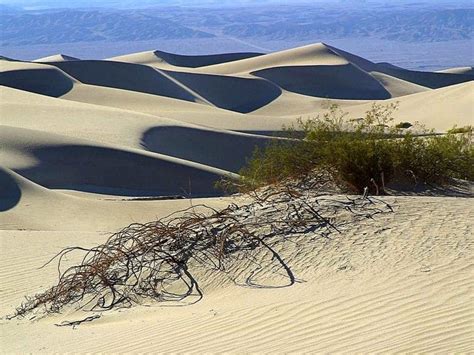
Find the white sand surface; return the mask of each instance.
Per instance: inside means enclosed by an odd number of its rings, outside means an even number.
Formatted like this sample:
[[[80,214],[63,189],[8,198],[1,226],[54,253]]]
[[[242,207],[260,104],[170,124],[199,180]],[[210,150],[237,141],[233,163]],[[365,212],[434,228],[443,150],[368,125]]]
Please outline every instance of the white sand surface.
[[[218,274],[199,274],[205,296],[203,300],[194,305],[175,307],[157,306],[135,308],[107,314],[90,324],[84,324],[75,329],[53,326],[68,317],[54,316],[34,322],[26,320],[0,321],[2,350],[8,352],[257,352],[379,352],[468,353],[474,350],[472,335],[474,329],[473,298],[472,221],[474,216],[471,201],[465,198],[431,197],[394,197],[385,199],[395,207],[395,214],[379,216],[348,228],[344,234],[303,244],[296,251],[292,247],[281,253],[301,281],[292,287],[277,289],[257,289],[240,287],[224,281]],[[16,306],[23,295],[33,293],[54,282],[56,274],[53,266],[38,270],[40,266],[60,248],[78,244],[86,246],[95,244],[106,238],[106,234],[93,231],[36,231],[4,230],[0,232],[1,252],[0,264],[2,289],[1,310],[6,313]]]
[[[218,209],[243,201],[240,197],[222,198],[214,183],[224,176],[235,176],[256,147],[262,147],[285,126],[294,124],[298,118],[312,118],[324,112],[329,104],[336,103],[353,118],[363,116],[373,103],[399,103],[395,121],[419,122],[442,133],[454,125],[463,126],[474,124],[472,68],[458,68],[435,73],[411,71],[384,63],[375,63],[322,43],[269,54],[242,53],[202,56],[182,56],[156,50],[103,60],[81,60],[62,55],[41,58],[34,62],[0,60],[0,316],[11,312],[25,297],[52,285],[57,275],[54,265],[37,269],[62,248],[73,245],[90,246],[103,242],[109,235],[134,222],[150,222],[175,211],[204,203]],[[146,306],[108,313],[98,320],[73,329],[54,326],[69,316],[57,315],[38,320],[0,320],[0,350],[7,353],[44,352],[336,352],[358,353],[377,352],[468,353],[474,351],[474,327],[472,235],[473,206],[469,197],[385,197],[396,212],[350,224],[341,234],[294,246],[288,244],[280,252],[300,281],[290,288],[240,288],[218,273],[196,272],[206,297],[195,305],[174,307]],[[235,265],[238,272],[247,273],[246,265]]]
[[[63,61],[80,60],[79,58],[74,57],[63,54],[57,54],[53,55],[36,59],[34,62],[40,62],[44,63],[53,62]]]

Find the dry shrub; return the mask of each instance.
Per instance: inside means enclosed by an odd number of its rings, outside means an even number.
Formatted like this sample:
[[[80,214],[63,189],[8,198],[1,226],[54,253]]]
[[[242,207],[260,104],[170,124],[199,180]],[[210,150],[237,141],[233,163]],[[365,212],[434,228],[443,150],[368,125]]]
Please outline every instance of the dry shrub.
[[[193,271],[195,267],[226,273],[233,264],[251,260],[256,269],[248,272],[244,284],[253,287],[284,287],[293,285],[296,279],[290,267],[278,252],[276,247],[298,236],[302,238],[326,237],[331,233],[339,231],[344,224],[353,223],[355,219],[365,219],[391,210],[390,206],[378,200],[365,196],[354,198],[332,197],[319,193],[316,187],[321,181],[306,180],[297,182],[293,181],[252,192],[249,203],[238,205],[232,204],[221,210],[216,210],[204,205],[194,206],[156,221],[144,224],[135,223],[112,235],[104,244],[91,248],[73,247],[62,250],[54,259],[58,259],[59,280],[56,285],[29,298],[18,307],[12,318],[25,316],[31,313],[42,314],[57,313],[69,307],[90,311],[105,311],[150,301],[159,302],[183,300],[189,298],[197,302],[203,295]],[[278,285],[261,285],[257,279],[257,274],[266,268],[284,277]],[[63,260],[72,252],[83,253],[81,262],[62,270]],[[353,218],[340,220],[334,219],[340,213],[350,214]],[[80,321],[69,322],[65,325],[75,325],[97,318],[93,316]]]

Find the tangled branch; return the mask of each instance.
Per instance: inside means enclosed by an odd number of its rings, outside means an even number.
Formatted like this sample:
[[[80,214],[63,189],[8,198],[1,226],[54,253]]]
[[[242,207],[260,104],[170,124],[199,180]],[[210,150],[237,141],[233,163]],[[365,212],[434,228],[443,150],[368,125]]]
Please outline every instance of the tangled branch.
[[[59,252],[50,262],[57,259],[59,276],[57,284],[43,292],[28,298],[16,310],[12,317],[20,317],[34,311],[46,314],[59,312],[69,306],[88,311],[103,311],[140,304],[147,300],[159,302],[180,301],[189,298],[196,302],[204,297],[193,271],[193,266],[198,265],[207,269],[225,272],[232,263],[244,259],[251,260],[260,265],[246,278],[245,285],[252,287],[264,287],[256,281],[256,275],[262,267],[263,260],[251,257],[253,251],[263,251],[271,268],[285,277],[286,282],[272,287],[284,287],[293,285],[297,280],[290,267],[276,249],[278,245],[296,236],[303,237],[317,233],[327,237],[330,233],[339,232],[342,225],[350,222],[336,221],[335,216],[344,212],[349,213],[355,218],[368,218],[391,210],[390,206],[381,201],[364,196],[356,198],[338,198],[323,194],[305,184],[274,186],[253,193],[249,203],[239,205],[231,203],[226,209],[218,210],[205,205],[193,206],[153,222],[144,224],[134,223],[114,234],[104,243],[93,248],[69,247]],[[72,252],[80,252],[84,255],[79,263],[62,270],[65,258]]]

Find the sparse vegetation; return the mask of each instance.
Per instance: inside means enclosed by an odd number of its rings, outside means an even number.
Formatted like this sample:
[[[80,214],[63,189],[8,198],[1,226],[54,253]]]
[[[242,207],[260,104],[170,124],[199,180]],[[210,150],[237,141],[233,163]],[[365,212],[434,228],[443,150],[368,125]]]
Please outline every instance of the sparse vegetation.
[[[401,129],[407,129],[413,126],[410,122],[402,122],[398,123],[395,127]]]
[[[195,270],[223,272],[226,276],[237,284],[260,288],[274,288],[292,286],[297,280],[290,267],[278,253],[282,243],[290,242],[294,245],[337,233],[358,220],[393,211],[391,206],[380,200],[366,196],[351,198],[336,198],[319,195],[311,180],[307,180],[264,189],[253,193],[248,204],[232,204],[224,209],[217,210],[204,205],[193,206],[156,221],[144,224],[135,223],[114,234],[104,243],[93,248],[71,247],[62,250],[52,260],[58,259],[59,280],[56,285],[26,299],[8,319],[30,315],[34,317],[71,310],[81,310],[99,313],[83,319],[63,322],[59,326],[76,326],[100,317],[101,312],[149,302],[175,302],[187,299],[191,302],[198,302],[203,296]],[[77,252],[78,263],[71,264],[65,261]],[[269,284],[263,276],[273,274],[273,280]],[[233,264],[238,267],[233,273]]]
[[[416,184],[447,184],[454,178],[474,180],[474,152],[472,146],[472,128],[453,129],[444,134],[436,134],[421,126],[415,126],[408,132],[402,128],[408,125],[394,125],[392,114],[397,108],[396,104],[385,106],[375,103],[362,119],[351,120],[335,105],[330,106],[327,112],[321,116],[306,121],[300,120],[297,126],[286,129],[289,138],[283,141],[276,141],[262,150],[257,150],[240,173],[242,177],[239,186],[241,190],[248,190],[280,181],[287,178],[300,178],[315,171],[328,173],[338,185],[354,192],[362,192],[367,187],[371,193],[383,194],[388,183],[397,182]],[[295,138],[298,131],[304,131],[304,139]]]

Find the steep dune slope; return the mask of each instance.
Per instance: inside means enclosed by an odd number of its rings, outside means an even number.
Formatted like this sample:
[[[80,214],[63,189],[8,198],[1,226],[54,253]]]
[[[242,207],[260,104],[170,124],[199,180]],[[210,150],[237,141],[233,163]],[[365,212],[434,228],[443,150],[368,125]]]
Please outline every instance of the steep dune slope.
[[[388,63],[383,63],[377,64],[355,55],[334,47],[328,46],[333,51],[352,63],[356,65],[366,72],[378,72],[409,82],[429,88],[435,89],[451,85],[453,85],[473,80],[472,75],[462,74],[455,74],[447,72],[428,72],[409,70],[392,65]]]
[[[63,95],[70,91],[77,82],[76,80],[62,71],[55,67],[43,64],[8,61],[0,61],[0,85],[2,85],[18,89],[41,94],[56,97]]]
[[[239,60],[238,62],[224,63],[200,68],[196,71],[202,72],[206,72],[218,74],[229,74],[248,73],[269,68],[291,66],[298,66],[331,65],[335,66],[348,64],[347,60],[337,54],[323,43],[319,43],[301,47],[270,53],[257,57]]]
[[[386,99],[391,97],[390,93],[376,80],[372,77],[349,63],[344,65],[293,66],[269,68],[251,72],[252,75],[264,78],[274,83],[288,91],[310,96],[323,98],[360,100],[365,99],[379,100]]]
[[[144,64],[167,69],[172,69],[177,67],[194,68],[230,62],[259,56],[263,53],[231,53],[207,55],[180,55],[157,50],[155,51],[148,51],[109,58],[109,60],[121,62],[125,62],[139,64]]]
[[[60,62],[50,63],[59,68],[83,83],[87,84],[117,88],[174,98],[194,102],[203,101],[184,87],[173,81],[153,68],[147,66],[134,64],[108,61],[86,60],[82,61]]]
[[[228,172],[214,168],[154,153],[118,147],[41,132],[5,126],[1,126],[0,135],[2,146],[0,164],[41,185],[53,189],[66,189],[107,194],[137,196],[182,195],[188,193],[197,196],[216,194],[214,183]]]
[[[219,130],[193,124],[188,124],[175,120],[128,111],[64,100],[60,100],[7,88],[0,88],[0,95],[3,101],[2,110],[3,116],[0,120],[0,124],[20,128],[57,134],[71,138],[80,138],[106,145],[111,145],[155,152],[235,172],[241,168],[256,146],[261,147],[268,143],[269,138],[224,130]],[[108,94],[100,90],[91,92],[98,96]],[[189,113],[191,120],[194,116],[193,112]],[[76,87],[87,87],[81,84]],[[28,101],[28,105],[23,104]]]
[[[233,77],[218,75],[187,73],[161,70],[142,65],[107,61],[78,61],[74,62],[61,62],[51,63],[82,82],[87,84],[117,88],[146,93],[195,102],[201,102],[234,111],[246,113],[256,109],[275,99],[282,92],[279,88],[263,80],[251,78]]]
[[[263,55],[258,57],[246,59],[231,63],[226,63],[200,68],[199,71],[226,74],[245,73],[263,77],[289,91],[312,96],[337,99],[384,99],[419,92],[427,89],[421,86],[385,74],[383,79],[378,75],[371,75],[379,69],[376,64],[364,59],[322,43],[302,47]],[[300,80],[295,80],[296,76]]]

